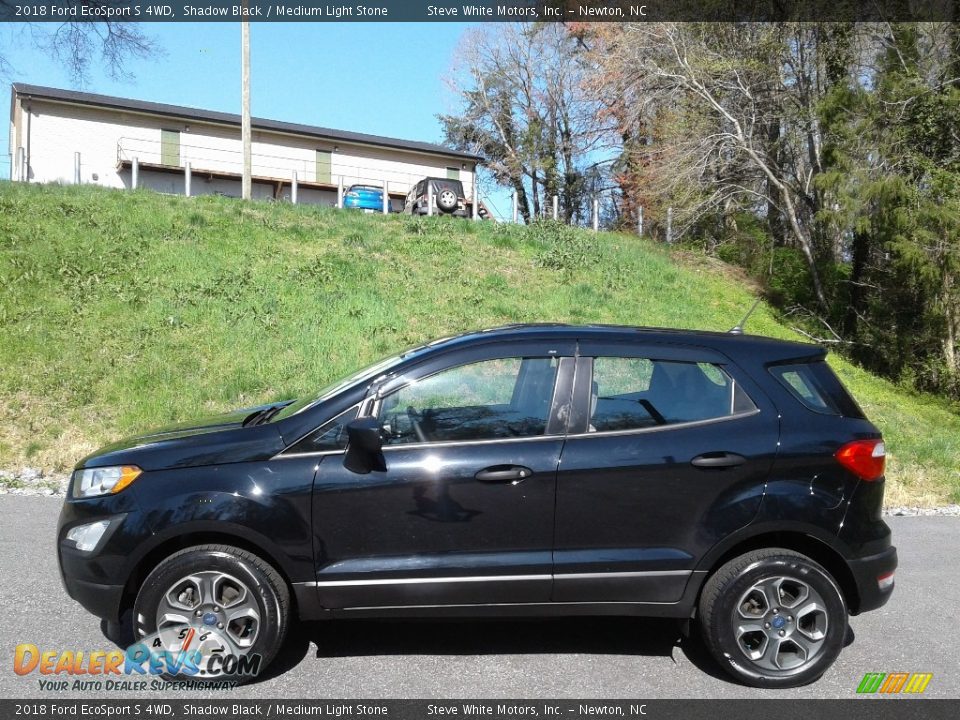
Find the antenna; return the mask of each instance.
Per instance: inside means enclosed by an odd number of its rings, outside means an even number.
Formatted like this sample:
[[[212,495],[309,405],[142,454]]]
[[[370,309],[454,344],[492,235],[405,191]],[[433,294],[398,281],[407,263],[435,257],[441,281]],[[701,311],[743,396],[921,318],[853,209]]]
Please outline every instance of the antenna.
[[[749,310],[739,323],[728,331],[729,334],[740,335],[744,334],[744,326],[754,311],[761,301],[761,297],[758,297]]]

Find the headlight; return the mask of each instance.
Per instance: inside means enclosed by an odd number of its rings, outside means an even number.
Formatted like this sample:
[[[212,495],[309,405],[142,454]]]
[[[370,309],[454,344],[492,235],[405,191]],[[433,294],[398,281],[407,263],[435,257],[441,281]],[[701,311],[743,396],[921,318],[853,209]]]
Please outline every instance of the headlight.
[[[114,466],[116,467],[93,468],[75,471],[73,477],[73,497],[78,498],[85,498],[103,495],[110,493],[118,493],[130,484],[142,473],[141,469],[135,466]]]
[[[97,545],[110,524],[110,520],[103,520],[71,528],[66,535],[66,539],[75,543],[78,550],[85,551],[92,551]]]

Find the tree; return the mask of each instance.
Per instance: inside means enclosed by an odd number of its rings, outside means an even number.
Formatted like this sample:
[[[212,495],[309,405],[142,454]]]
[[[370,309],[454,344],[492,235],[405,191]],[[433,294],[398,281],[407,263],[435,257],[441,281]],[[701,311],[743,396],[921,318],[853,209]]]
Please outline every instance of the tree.
[[[440,116],[448,144],[483,155],[496,181],[516,191],[520,213],[526,221],[545,214],[552,195],[559,195],[561,216],[570,222],[584,199],[584,160],[600,137],[595,121],[595,105],[580,91],[583,66],[577,56],[577,43],[556,23],[534,25],[521,23],[505,25],[487,25],[466,35],[457,52],[463,69],[455,80],[461,107],[457,113]]]
[[[837,23],[609,24],[577,29],[590,48],[588,59],[597,67],[588,84],[616,126],[621,146],[618,182],[648,208],[673,207],[675,233],[688,232],[723,243],[767,243],[770,270],[764,274],[772,297],[782,298],[786,312],[801,311],[865,366],[917,387],[960,397],[960,131],[960,32],[956,23]]]
[[[89,80],[91,64],[98,56],[102,67],[113,78],[128,76],[124,66],[130,59],[150,57],[160,52],[155,42],[141,31],[138,24],[125,19],[114,20],[73,22],[23,22],[16,25],[17,33],[37,48],[48,53],[63,64],[75,83],[82,85]],[[127,5],[119,0],[87,0],[85,5],[90,8],[107,8]],[[10,57],[0,51],[0,71],[8,73],[14,68]],[[14,3],[10,0],[0,0],[6,14],[12,15]]]
[[[960,45],[954,27],[903,23],[877,27],[876,65],[862,84],[837,101],[857,119],[847,132],[832,138],[838,155],[847,159],[836,177],[828,176],[828,189],[852,234],[849,310],[843,326],[854,342],[853,353],[860,361],[891,376],[908,379],[918,387],[960,397],[960,141],[955,118],[960,116],[960,90],[954,64]]]
[[[680,230],[694,226],[700,218],[718,211],[729,214],[733,205],[769,215],[771,226],[783,220],[783,235],[799,248],[806,262],[817,303],[824,309],[830,305],[822,279],[815,227],[810,220],[818,208],[810,180],[819,169],[819,145],[816,113],[817,61],[808,51],[815,29],[806,24],[771,24],[635,23],[610,26],[593,54],[604,82],[615,83],[611,93],[634,97],[633,123],[657,128],[657,143],[641,147],[643,172],[654,181],[646,182],[674,205],[676,226]]]

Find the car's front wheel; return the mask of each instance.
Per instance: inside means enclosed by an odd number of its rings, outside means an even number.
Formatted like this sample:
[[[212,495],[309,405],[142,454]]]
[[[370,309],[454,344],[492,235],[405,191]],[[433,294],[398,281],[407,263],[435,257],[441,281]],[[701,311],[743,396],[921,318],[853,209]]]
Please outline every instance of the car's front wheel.
[[[152,655],[167,653],[162,663],[152,656],[148,661],[161,664],[165,678],[179,680],[251,680],[274,659],[282,644],[289,624],[290,600],[287,584],[272,566],[257,555],[236,547],[224,545],[200,545],[180,550],[159,563],[144,581],[134,604],[134,630],[137,638]]]
[[[847,629],[847,608],[841,591],[828,571],[808,557],[786,549],[770,548],[747,553],[731,560],[716,571],[705,584],[699,606],[699,615],[704,638],[711,653],[724,669],[740,681],[753,686],[777,688],[796,687],[816,680],[833,664],[842,648]]]

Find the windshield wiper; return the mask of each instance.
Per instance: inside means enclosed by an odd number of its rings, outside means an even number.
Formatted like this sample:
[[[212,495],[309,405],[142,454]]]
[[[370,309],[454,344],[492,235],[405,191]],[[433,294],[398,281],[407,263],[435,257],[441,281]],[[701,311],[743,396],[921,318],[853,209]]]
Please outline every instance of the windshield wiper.
[[[286,405],[282,405],[271,406],[252,414],[244,421],[242,426],[245,427],[253,426],[262,424],[266,422],[280,411]]]

